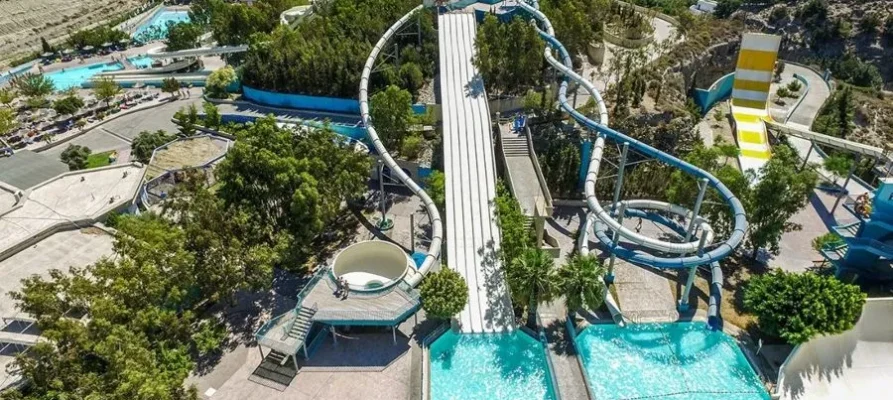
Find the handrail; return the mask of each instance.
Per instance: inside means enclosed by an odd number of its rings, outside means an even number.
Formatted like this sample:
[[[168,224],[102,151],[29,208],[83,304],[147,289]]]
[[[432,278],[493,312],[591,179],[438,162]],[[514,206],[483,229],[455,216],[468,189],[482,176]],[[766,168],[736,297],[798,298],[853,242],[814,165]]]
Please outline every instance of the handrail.
[[[359,98],[361,118],[365,126],[370,140],[386,165],[390,168],[392,173],[415,194],[420,197],[431,220],[432,236],[429,252],[424,261],[418,269],[419,273],[404,279],[413,287],[419,284],[421,280],[434,266],[438,264],[441,251],[443,228],[440,214],[435,204],[431,198],[409,175],[404,172],[386,149],[375,128],[369,112],[368,96],[370,75],[374,64],[380,52],[401,27],[424,7],[420,5],[410,11],[390,27],[381,37],[372,50],[366,62],[362,72],[359,89]]]
[[[747,223],[743,206],[734,194],[718,179],[704,170],[614,130],[608,127],[608,116],[607,109],[600,94],[592,83],[573,71],[571,57],[565,48],[554,36],[554,30],[548,18],[536,8],[522,1],[518,4],[531,14],[544,25],[545,30],[538,31],[548,44],[544,52],[547,62],[566,76],[560,87],[559,98],[561,107],[580,123],[599,133],[592,152],[590,167],[585,184],[585,191],[590,211],[590,217],[587,222],[594,216],[628,241],[656,250],[673,253],[697,253],[693,255],[671,258],[660,257],[622,247],[618,247],[612,250],[622,258],[632,262],[655,266],[661,268],[682,268],[709,263],[727,257],[743,241],[747,227]],[[700,241],[681,243],[668,242],[641,235],[623,226],[606,210],[600,204],[594,193],[606,137],[629,144],[645,155],[656,158],[688,173],[707,180],[708,184],[716,189],[729,205],[734,216],[734,226],[728,239],[707,252],[698,252]],[[600,122],[593,121],[573,108],[568,101],[566,94],[569,79],[574,80],[585,88],[598,103]],[[552,48],[557,49],[563,58],[563,63],[553,57]],[[588,253],[588,240],[579,241]],[[581,235],[588,236],[588,228]]]

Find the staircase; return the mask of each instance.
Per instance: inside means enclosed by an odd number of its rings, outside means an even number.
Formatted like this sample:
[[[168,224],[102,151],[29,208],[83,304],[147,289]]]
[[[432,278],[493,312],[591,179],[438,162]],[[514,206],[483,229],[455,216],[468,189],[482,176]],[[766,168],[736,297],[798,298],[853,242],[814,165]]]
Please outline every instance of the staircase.
[[[313,323],[312,318],[316,312],[315,308],[309,308],[301,305],[296,317],[287,333],[286,337],[293,340],[297,343],[303,343],[307,336]],[[284,363],[283,359],[280,365]]]
[[[505,157],[529,157],[529,153],[526,138],[522,136],[507,136],[503,135],[502,141]]]

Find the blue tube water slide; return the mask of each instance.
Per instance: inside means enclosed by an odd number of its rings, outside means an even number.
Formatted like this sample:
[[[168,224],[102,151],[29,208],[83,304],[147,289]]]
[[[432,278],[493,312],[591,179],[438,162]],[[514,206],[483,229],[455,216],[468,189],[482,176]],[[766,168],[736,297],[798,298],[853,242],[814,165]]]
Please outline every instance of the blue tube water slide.
[[[585,191],[590,213],[581,236],[588,236],[592,222],[605,225],[601,231],[609,229],[618,233],[625,241],[657,251],[680,255],[667,257],[653,255],[643,251],[627,248],[620,244],[615,246],[612,240],[605,235],[598,238],[619,257],[633,263],[667,269],[679,269],[714,263],[730,255],[743,240],[747,229],[746,215],[740,200],[719,180],[704,170],[608,127],[607,109],[600,94],[589,81],[573,71],[571,58],[564,46],[555,38],[553,28],[547,17],[537,9],[536,2],[531,5],[519,0],[519,5],[541,23],[545,30],[539,30],[540,36],[548,43],[544,55],[549,63],[565,75],[559,90],[559,101],[562,109],[582,125],[597,132],[598,136],[593,147],[590,165],[585,184]],[[716,190],[732,210],[735,223],[729,238],[721,242],[709,245],[710,251],[704,251],[699,240],[684,243],[668,242],[644,236],[625,227],[607,210],[602,207],[595,195],[595,187],[606,138],[627,143],[641,153],[677,168],[704,181]],[[600,121],[594,121],[573,108],[567,98],[568,80],[573,80],[587,90],[596,101],[599,109]],[[693,218],[701,218],[693,215],[683,207],[652,200],[634,200],[635,204],[643,208],[658,209]],[[581,252],[588,252],[588,240],[580,240]],[[555,59],[552,54],[552,49],[559,51],[562,61]],[[705,230],[710,226],[702,218],[699,226]]]

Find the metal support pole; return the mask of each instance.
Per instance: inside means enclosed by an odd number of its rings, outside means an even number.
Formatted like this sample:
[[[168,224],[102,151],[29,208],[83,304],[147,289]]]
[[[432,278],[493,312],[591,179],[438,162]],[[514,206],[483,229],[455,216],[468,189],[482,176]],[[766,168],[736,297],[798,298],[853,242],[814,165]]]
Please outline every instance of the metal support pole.
[[[292,355],[293,364],[295,368],[296,372],[299,369],[298,366],[297,362],[296,357],[295,355]]]
[[[618,166],[618,171],[617,178],[615,184],[615,189],[612,206],[612,212],[616,211],[617,204],[619,201],[622,187],[625,168],[627,159],[629,144],[627,141],[622,144],[621,157],[620,162]]]
[[[380,204],[381,217],[382,225],[386,219],[386,214],[385,209],[386,203],[385,199],[384,182],[384,178],[383,171],[384,165],[383,161],[380,159],[378,160],[379,168]]]
[[[810,146],[808,151],[800,168],[800,170],[803,170],[806,166],[808,164],[808,160],[811,155],[812,151],[813,151],[815,146],[815,142],[814,141],[810,141]]]
[[[261,356],[261,360],[265,359],[264,358],[264,355],[262,350],[262,346],[259,345],[258,348]]]
[[[695,227],[695,223],[699,214],[708,185],[708,179],[703,178],[698,181],[699,191],[688,228],[686,232],[685,238],[685,242],[688,242],[690,240]]]
[[[614,230],[612,238],[613,243],[612,245],[610,258],[609,262],[608,271],[605,277],[605,281],[608,283],[613,283],[614,277],[614,267],[616,256],[614,251],[618,245],[619,237],[619,230]],[[618,223],[622,225],[625,213],[626,208],[626,204],[620,204],[619,215],[617,218]]]
[[[305,340],[302,344],[305,360],[309,360],[309,355],[306,343],[306,341]]]
[[[689,310],[690,305],[688,301],[690,294],[691,288],[695,279],[697,270],[697,266],[692,266],[688,271],[687,281],[683,292],[679,301],[678,307],[678,311],[685,312]],[[706,235],[701,235],[698,250],[698,254],[701,255],[703,254],[703,250],[706,244]]]
[[[334,326],[330,326],[330,330],[332,334],[334,343],[337,347],[337,338],[336,331]]]
[[[849,191],[847,190],[847,186],[851,179],[853,175],[856,168],[861,160],[861,154],[857,154],[855,160],[851,166],[846,179],[842,187],[841,195],[838,196],[831,211],[832,217],[842,198],[848,195]]]
[[[410,214],[410,227],[411,233],[410,238],[411,242],[411,246],[410,246],[412,253],[415,253],[415,232],[414,215],[416,214],[412,213],[414,214]]]
[[[393,342],[396,346],[397,343],[396,338],[396,331],[395,326],[392,326],[392,332]]]

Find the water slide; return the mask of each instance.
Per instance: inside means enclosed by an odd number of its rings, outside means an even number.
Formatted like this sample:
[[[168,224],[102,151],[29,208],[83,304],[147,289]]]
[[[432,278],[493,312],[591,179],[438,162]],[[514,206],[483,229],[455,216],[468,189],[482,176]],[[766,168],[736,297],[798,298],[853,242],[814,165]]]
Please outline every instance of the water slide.
[[[423,6],[419,5],[393,24],[382,36],[373,48],[364,66],[361,77],[359,91],[360,115],[367,132],[370,141],[380,155],[385,165],[389,167],[392,174],[421,199],[431,221],[431,240],[428,253],[417,271],[404,278],[412,287],[419,284],[424,276],[439,264],[439,258],[441,253],[443,228],[440,214],[435,204],[431,198],[397,163],[384,146],[375,128],[369,113],[369,91],[368,87],[374,64],[379,54],[389,41],[403,25],[410,21],[415,13],[421,10]]]
[[[764,121],[772,119],[767,108],[777,54],[781,39],[781,36],[750,33],[743,34],[737,62],[731,100],[731,111],[735,124],[740,152],[738,157],[742,170],[759,170],[771,156],[771,151]]]
[[[717,262],[731,254],[744,238],[747,226],[744,208],[741,203],[730,190],[715,177],[701,169],[608,127],[608,113],[603,99],[592,83],[573,71],[571,57],[563,46],[555,37],[554,29],[546,16],[538,10],[535,1],[533,6],[522,2],[518,4],[539,20],[544,29],[539,32],[548,44],[544,53],[547,62],[566,76],[558,91],[561,108],[582,125],[597,132],[598,136],[594,144],[585,183],[586,202],[590,210],[582,231],[578,245],[582,254],[588,254],[589,233],[593,229],[605,247],[621,258],[633,263],[659,268],[675,269],[690,268],[711,263],[714,276],[712,287],[718,289],[721,279]],[[623,213],[615,213],[604,208],[596,196],[595,189],[605,144],[607,138],[624,143],[641,153],[682,170],[716,190],[732,210],[734,226],[728,239],[715,243],[708,243],[707,239],[712,240],[712,230],[704,219],[684,207],[653,200],[629,200],[611,204],[610,209],[619,208]],[[682,216],[693,222],[688,231],[700,230],[701,236],[696,240],[679,243],[650,238],[623,226],[619,216],[634,216],[642,210],[661,211]],[[573,108],[566,97],[569,80],[573,80],[587,90],[596,101],[598,106],[599,121],[592,120]],[[620,239],[637,247],[642,247],[664,253],[678,254],[678,256],[657,256],[641,250],[634,249],[620,243]],[[709,313],[716,318],[719,302],[717,289],[716,294],[711,293]],[[562,62],[555,58],[552,53],[553,48],[559,52]],[[607,230],[615,233],[614,237],[608,237]]]
[[[873,298],[866,301],[859,320],[853,329],[837,335],[819,337],[797,346],[780,368],[776,393],[778,398],[786,400],[815,400],[852,399],[869,400],[890,398],[890,378],[893,374],[893,318],[893,298]]]
[[[248,50],[248,45],[240,45],[236,46],[229,46],[207,47],[180,50],[170,52],[160,51],[165,48],[157,48],[149,50],[146,55],[147,57],[155,59],[166,58],[174,58],[197,57],[213,55],[218,55],[244,52]]]

